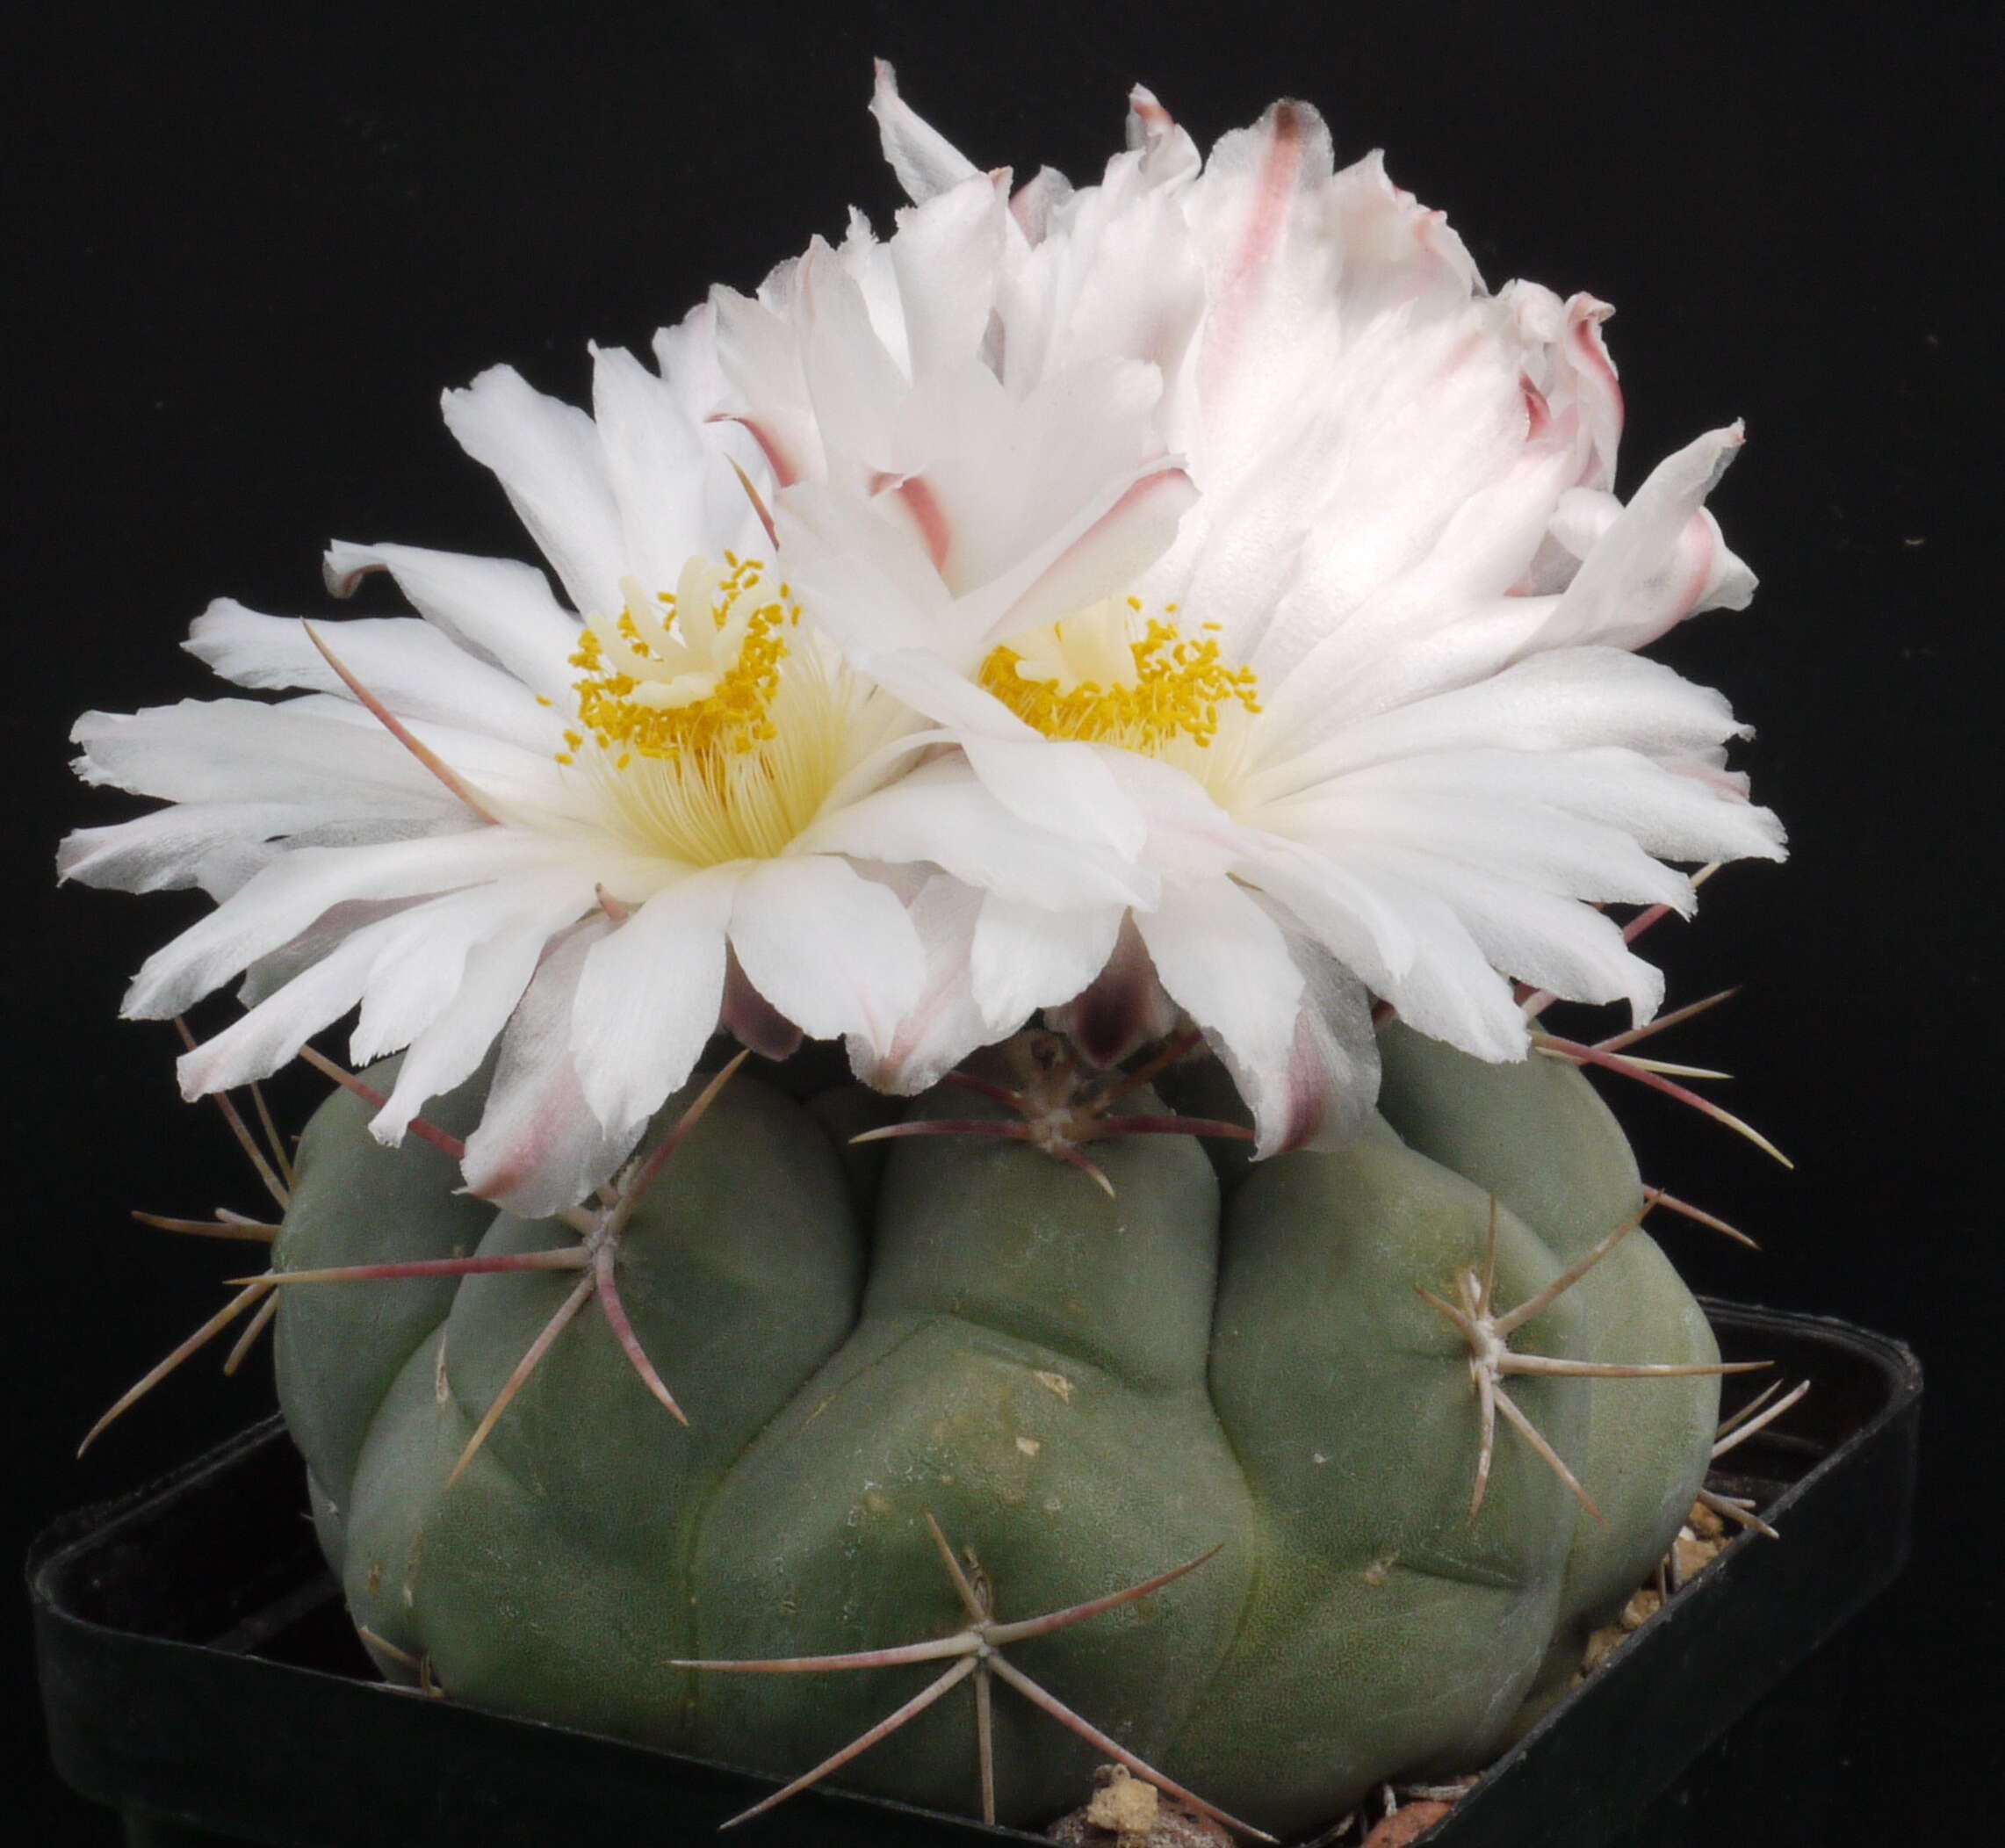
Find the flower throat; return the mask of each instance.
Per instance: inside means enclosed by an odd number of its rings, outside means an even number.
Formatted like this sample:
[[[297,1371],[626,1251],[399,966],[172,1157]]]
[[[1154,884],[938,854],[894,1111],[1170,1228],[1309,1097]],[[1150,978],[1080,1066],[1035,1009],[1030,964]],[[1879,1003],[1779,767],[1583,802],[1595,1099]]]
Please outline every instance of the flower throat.
[[[686,864],[708,865],[777,854],[811,818],[835,776],[824,675],[790,660],[790,635],[801,616],[788,584],[768,589],[763,561],[725,552],[722,563],[694,557],[684,567],[674,591],[650,596],[634,580],[622,581],[626,605],[617,617],[588,617],[569,663],[577,668],[578,725],[566,731],[558,762],[586,766],[602,778],[638,845]]]

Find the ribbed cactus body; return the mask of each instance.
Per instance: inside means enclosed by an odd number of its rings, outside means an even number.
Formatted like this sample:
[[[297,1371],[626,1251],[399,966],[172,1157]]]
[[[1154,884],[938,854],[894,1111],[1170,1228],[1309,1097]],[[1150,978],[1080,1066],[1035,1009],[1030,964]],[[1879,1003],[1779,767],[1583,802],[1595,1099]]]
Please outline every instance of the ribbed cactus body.
[[[1186,1136],[1111,1137],[1091,1146],[1114,1193],[1020,1140],[954,1134],[849,1151],[841,1138],[888,1108],[849,1086],[806,1098],[740,1073],[677,1151],[624,1232],[617,1267],[625,1311],[691,1420],[684,1429],[650,1396],[590,1304],[566,1328],[457,1482],[446,1481],[481,1414],[579,1277],[570,1270],[295,1288],[278,1324],[281,1396],[312,1472],[322,1538],[387,1673],[420,1657],[450,1696],[796,1775],[924,1686],[941,1664],[815,1674],[731,1674],[670,1667],[674,1658],[757,1658],[867,1649],[949,1634],[965,1621],[925,1520],[977,1553],[1003,1621],[1077,1605],[1220,1547],[1203,1567],[1137,1603],[1010,1648],[1008,1658],[1129,1749],[1224,1808],[1278,1832],[1331,1815],[1374,1781],[1410,1770],[1475,1767],[1572,1663],[1583,1628],[1640,1580],[1672,1536],[1703,1472],[1717,1395],[1713,1379],[1512,1379],[1510,1390],[1608,1515],[1606,1529],[1501,1425],[1489,1491],[1471,1519],[1479,1425],[1466,1344],[1417,1290],[1449,1297],[1497,1223],[1496,1300],[1520,1302],[1639,1208],[1642,1193],[1620,1134],[1575,1071],[1545,1063],[1489,1068],[1393,1029],[1382,1118],[1345,1151],[1217,1166]],[[277,1254],[283,1269],[555,1247],[577,1241],[561,1223],[523,1224],[453,1193],[451,1163],[421,1144],[382,1150],[345,1094],[324,1106],[300,1147],[299,1191]],[[1641,1232],[1515,1335],[1518,1348],[1564,1358],[1691,1362],[1716,1358],[1703,1317]],[[849,1784],[963,1811],[978,1802],[971,1688],[964,1685],[845,1770]],[[1036,1822],[1079,1801],[1098,1753],[1002,1687],[993,1714],[1002,1818]],[[909,1113],[964,1117],[1001,1109],[957,1089]],[[433,1113],[451,1128],[474,1113],[464,1096]]]

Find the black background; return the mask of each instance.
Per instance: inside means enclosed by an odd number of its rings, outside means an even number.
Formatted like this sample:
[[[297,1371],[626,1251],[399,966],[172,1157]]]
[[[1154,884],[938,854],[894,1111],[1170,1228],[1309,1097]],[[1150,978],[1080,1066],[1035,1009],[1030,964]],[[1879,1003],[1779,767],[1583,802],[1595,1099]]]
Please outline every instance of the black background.
[[[84,706],[126,710],[213,690],[176,642],[213,594],[286,613],[320,610],[319,549],[332,536],[524,555],[500,496],[438,423],[437,392],[506,360],[547,390],[583,396],[587,339],[640,346],[717,279],[744,287],[855,202],[883,223],[898,198],[865,111],[872,54],[892,57],[912,102],[983,164],[1052,162],[1085,181],[1117,144],[1127,85],[1144,80],[1204,144],[1287,91],[1323,106],[1345,159],[1386,146],[1396,180],[1449,213],[1493,284],[1518,274],[1607,298],[1629,408],[1622,491],[1665,451],[1738,414],[1750,443],[1713,506],[1765,582],[1751,611],[1703,617],[1659,651],[1761,727],[1741,757],[1793,834],[1790,864],[1729,870],[1709,888],[1699,921],[1652,937],[1678,1001],[1742,981],[1743,996],[1663,1048],[1737,1072],[1732,1100],[1798,1159],[1795,1173],[1640,1091],[1619,1101],[1650,1178],[1753,1231],[1758,1260],[1691,1227],[1665,1236],[1701,1288],[1850,1317],[1911,1340],[1931,1374],[1919,1541],[1911,1572],[1860,1626],[1840,1809],[1858,1838],[1972,1815],[2001,1760],[1996,1498],[2005,1266],[1995,1174],[2001,664],[1994,145],[1980,118],[1999,82],[1998,34],[1978,5],[1185,5],[1060,13],[847,4],[809,29],[765,5],[604,7],[573,0],[519,24],[487,9],[261,14],[202,4],[46,17],[18,50],[6,167],[16,314],[7,373],[18,518],[6,582],[7,883],[8,1186],[8,1548],[60,1508],[124,1489],[266,1409],[263,1362],[227,1383],[205,1357],[74,1463],[69,1455],[97,1410],[214,1306],[232,1252],[130,1226],[128,1206],[179,1214],[259,1203],[217,1120],[176,1100],[169,1029],[115,1020],[123,980],[200,902],[54,890],[49,858],[62,831],[135,810],[68,779],[64,731]],[[8,1601],[5,1667],[25,1713],[9,1784],[38,1840],[109,1841],[109,1827],[55,1786],[37,1737],[23,1612]],[[295,1123],[310,1094],[280,1085]]]

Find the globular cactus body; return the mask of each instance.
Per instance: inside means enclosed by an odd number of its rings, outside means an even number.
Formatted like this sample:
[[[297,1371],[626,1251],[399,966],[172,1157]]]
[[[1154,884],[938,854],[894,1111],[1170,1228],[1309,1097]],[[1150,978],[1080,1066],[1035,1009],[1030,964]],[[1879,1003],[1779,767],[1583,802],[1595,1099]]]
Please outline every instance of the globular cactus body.
[[[1450,1301],[1494,1234],[1496,1303],[1531,1298],[1643,1204],[1627,1144],[1576,1071],[1548,1062],[1488,1067],[1393,1028],[1381,1115],[1343,1152],[1214,1163],[1185,1135],[1114,1136],[1092,1145],[1114,1193],[1021,1139],[946,1134],[852,1150],[843,1139],[885,1106],[847,1086],[804,1101],[741,1073],[693,1129],[624,1229],[617,1260],[624,1311],[690,1418],[685,1429],[650,1395],[599,1315],[571,1320],[456,1481],[451,1474],[478,1421],[581,1274],[566,1269],[291,1289],[278,1325],[281,1396],[311,1470],[322,1539],[386,1671],[408,1680],[419,1658],[451,1696],[794,1776],[840,1748],[936,1676],[941,1661],[847,1672],[731,1674],[670,1664],[863,1651],[950,1634],[967,1621],[926,1519],[976,1554],[1005,1621],[1079,1604],[1219,1548],[1203,1566],[1139,1601],[1009,1648],[1007,1658],[1132,1751],[1226,1809],[1277,1833],[1308,1826],[1390,1775],[1477,1768],[1566,1678],[1583,1634],[1643,1577],[1672,1537],[1704,1472],[1717,1406],[1714,1378],[1511,1377],[1507,1390],[1606,1516],[1598,1521],[1513,1431],[1499,1427],[1488,1489],[1472,1517],[1480,1426],[1468,1342],[1419,1290]],[[455,1194],[451,1162],[417,1142],[391,1152],[368,1138],[364,1106],[341,1095],[310,1126],[276,1267],[283,1270],[556,1248],[578,1239],[562,1223],[524,1224]],[[1511,1337],[1516,1349],[1564,1359],[1710,1364],[1718,1357],[1702,1316],[1648,1236],[1635,1232]],[[971,1689],[964,1684],[843,1770],[847,1783],[961,1811],[978,1805]],[[1036,1823],[1080,1801],[1100,1752],[1001,1687],[992,1714],[1002,1819]],[[912,1115],[965,1118],[1000,1109],[962,1090],[917,1101]],[[450,1131],[478,1113],[464,1094],[432,1113]],[[1160,1112],[1139,1090],[1121,1108]]]

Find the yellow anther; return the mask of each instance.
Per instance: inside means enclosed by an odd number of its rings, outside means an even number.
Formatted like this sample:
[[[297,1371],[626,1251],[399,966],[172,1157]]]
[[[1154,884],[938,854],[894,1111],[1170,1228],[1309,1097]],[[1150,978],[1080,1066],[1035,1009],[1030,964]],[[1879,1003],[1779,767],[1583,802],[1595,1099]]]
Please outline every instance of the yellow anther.
[[[626,606],[609,624],[598,617],[587,622],[570,661],[584,674],[575,683],[580,721],[606,753],[618,752],[615,768],[624,769],[635,756],[694,763],[721,754],[743,754],[775,735],[768,711],[779,685],[780,663],[789,652],[785,631],[798,620],[799,610],[788,597],[760,603],[753,594],[761,582],[762,564],[726,553],[727,571],[692,559],[675,592],[646,595],[630,584]],[[566,740],[575,752],[583,740],[566,733]],[[707,624],[692,613],[707,608]]]
[[[1254,670],[1226,664],[1212,635],[1186,639],[1173,622],[1150,617],[1137,638],[1127,616],[1143,609],[1138,598],[1114,599],[992,650],[980,668],[981,684],[1048,738],[1107,743],[1154,754],[1180,737],[1207,747],[1218,732],[1222,707],[1235,702],[1250,713],[1259,711]]]

